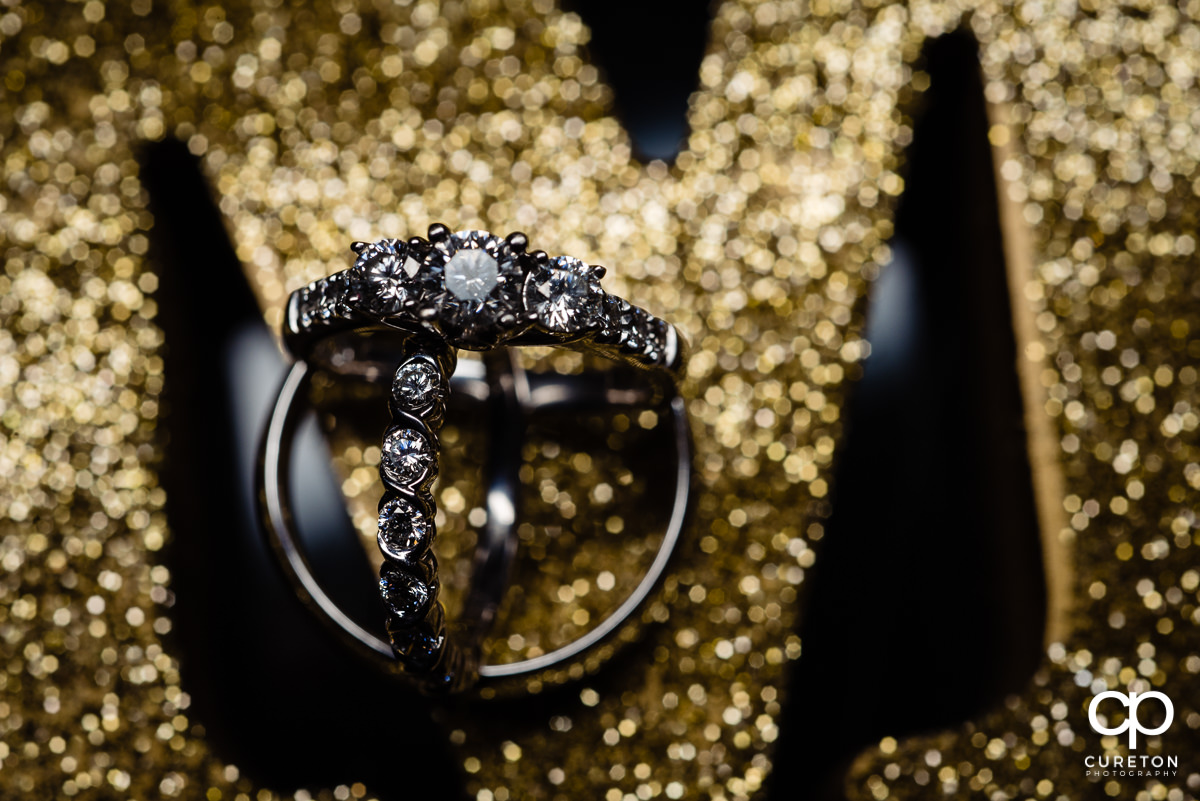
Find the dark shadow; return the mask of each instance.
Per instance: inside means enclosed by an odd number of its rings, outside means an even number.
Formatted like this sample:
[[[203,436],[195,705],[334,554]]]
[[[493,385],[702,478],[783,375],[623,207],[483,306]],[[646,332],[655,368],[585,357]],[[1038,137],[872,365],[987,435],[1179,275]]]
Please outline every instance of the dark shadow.
[[[658,159],[670,162],[677,156],[689,133],[687,118],[688,98],[698,85],[699,68],[705,52],[711,21],[708,3],[691,0],[565,0],[564,7],[579,14],[593,35],[588,45],[589,58],[603,71],[604,78],[613,91],[616,114],[632,141],[635,156],[643,161]]]
[[[967,32],[957,32],[928,43],[924,57],[931,84],[918,114],[908,161],[906,188],[896,216],[895,259],[875,287],[868,313],[868,334],[874,349],[847,408],[847,437],[839,456],[830,521],[809,586],[800,629],[805,652],[790,679],[770,797],[841,799],[844,771],[857,752],[883,737],[954,726],[1024,686],[1039,661],[1044,623],[1045,589],[1016,365],[1016,356],[977,43]]]
[[[171,652],[179,656],[183,686],[192,699],[187,716],[201,727],[219,757],[237,765],[252,782],[285,791],[363,781],[393,800],[416,790],[447,799],[463,784],[425,699],[349,656],[297,603],[268,554],[253,513],[250,475],[265,402],[274,395],[283,362],[246,282],[198,163],[179,142],[169,141],[149,146],[142,155],[142,173],[155,219],[151,247],[160,280],[158,319],[165,332],[165,466],[163,475],[172,540],[164,559],[172,574],[174,628],[169,637]],[[366,579],[368,569],[362,549],[352,546],[322,550],[322,561],[341,560],[328,574]],[[350,605],[370,603],[370,581],[341,589]],[[344,514],[322,522],[329,537],[353,537]],[[325,492],[318,478],[313,494]]]

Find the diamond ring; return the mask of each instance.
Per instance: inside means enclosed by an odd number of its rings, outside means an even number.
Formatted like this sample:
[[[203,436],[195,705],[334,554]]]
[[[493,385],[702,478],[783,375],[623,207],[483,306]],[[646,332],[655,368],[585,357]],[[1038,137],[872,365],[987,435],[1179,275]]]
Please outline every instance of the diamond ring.
[[[362,651],[387,660],[428,690],[456,691],[477,683],[562,670],[617,637],[661,581],[683,528],[689,497],[691,445],[685,408],[674,387],[683,359],[680,337],[671,325],[599,288],[604,269],[569,258],[528,251],[523,233],[502,239],[483,231],[452,232],[436,224],[425,239],[354,244],[355,266],[292,293],[284,324],[285,342],[297,360],[281,388],[260,449],[259,494],[267,536],[301,599]],[[487,375],[472,394],[507,412],[493,427],[494,437],[513,436],[519,416],[549,407],[664,406],[668,409],[677,465],[672,515],[655,561],[632,594],[591,632],[565,647],[526,661],[497,665],[479,664],[480,642],[503,595],[515,543],[516,469],[494,468],[487,480],[488,528],[480,539],[463,621],[449,629],[439,597],[438,566],[430,550],[436,511],[430,487],[438,472],[438,435],[452,378],[462,385],[455,354],[457,348],[486,351]],[[379,471],[386,491],[380,502],[377,541],[384,558],[378,586],[386,611],[387,641],[347,617],[318,585],[290,519],[286,464],[311,364],[339,373],[390,382],[389,405],[392,421],[383,438]],[[632,382],[618,370],[571,376],[520,375],[496,348],[521,344],[556,345],[597,353],[634,368],[647,378]],[[498,449],[510,466],[519,458],[520,447],[510,442]]]
[[[573,345],[637,366],[673,374],[682,368],[684,357],[681,340],[674,327],[622,299],[604,292],[599,283],[606,270],[567,256],[551,257],[541,251],[528,252],[526,235],[515,232],[504,239],[484,231],[450,232],[444,225],[432,225],[427,239],[388,240],[351,245],[357,256],[354,267],[303,287],[290,296],[285,315],[284,338],[290,352],[304,358],[314,343],[336,332],[378,325],[411,332],[432,334],[454,349],[485,350],[501,345]]]

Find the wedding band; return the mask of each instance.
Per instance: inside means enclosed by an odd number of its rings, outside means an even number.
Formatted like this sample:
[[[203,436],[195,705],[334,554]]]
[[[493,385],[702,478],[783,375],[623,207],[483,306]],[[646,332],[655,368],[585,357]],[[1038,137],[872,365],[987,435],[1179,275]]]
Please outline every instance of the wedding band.
[[[543,672],[563,666],[614,637],[648,598],[663,576],[681,535],[689,501],[691,446],[685,406],[674,390],[684,360],[680,339],[673,326],[599,288],[603,268],[527,250],[523,233],[502,239],[484,231],[451,232],[436,224],[425,239],[354,244],[355,266],[298,290],[289,298],[284,327],[285,343],[298,360],[284,382],[261,445],[259,483],[265,530],[289,578],[312,609],[366,653],[391,659],[426,689],[456,691],[483,681]],[[651,379],[632,386],[607,370],[601,384],[585,375],[542,378],[536,391],[525,381],[517,392],[512,373],[494,358],[488,359],[492,387],[482,394],[517,414],[550,406],[663,405],[669,409],[677,465],[671,517],[655,560],[633,593],[592,631],[566,646],[526,661],[496,665],[479,665],[480,642],[503,593],[515,540],[516,482],[498,479],[494,469],[488,487],[489,524],[476,555],[476,568],[463,622],[452,633],[438,598],[438,566],[430,550],[436,509],[429,488],[438,472],[437,435],[456,362],[455,348],[490,351],[508,345],[558,345],[593,352],[633,367]],[[310,363],[372,381],[392,380],[388,403],[393,421],[384,436],[379,470],[386,492],[381,500],[377,541],[384,558],[378,586],[387,611],[387,643],[347,617],[325,594],[312,574],[293,526],[286,483],[286,462]],[[509,448],[508,460],[519,459],[519,448]]]

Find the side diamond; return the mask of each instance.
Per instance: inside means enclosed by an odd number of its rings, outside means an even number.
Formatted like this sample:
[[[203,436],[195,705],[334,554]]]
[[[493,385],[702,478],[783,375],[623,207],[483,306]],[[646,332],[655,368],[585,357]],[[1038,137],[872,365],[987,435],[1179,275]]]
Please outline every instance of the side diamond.
[[[355,265],[353,300],[362,310],[379,315],[385,315],[397,313],[410,295],[412,278],[405,268],[407,262],[413,261],[405,244],[397,240],[382,240],[366,247],[359,255]]]
[[[652,318],[647,315],[646,326],[646,332],[647,348],[646,355],[657,362],[662,360],[665,356],[665,352],[668,336],[665,322],[656,318]]]
[[[603,297],[598,280],[586,264],[577,259],[561,256],[531,271],[525,285],[524,300],[526,309],[536,315],[539,323],[547,330],[564,333],[578,332],[595,324],[599,318]]]
[[[609,295],[607,299],[605,312],[607,317],[606,335],[612,336],[623,350],[630,353],[640,353],[645,345],[645,338],[633,306],[623,299]]]
[[[339,316],[344,293],[344,285],[340,275],[335,275],[316,283],[316,288],[314,296],[315,304],[313,311],[314,316],[322,320],[327,321]]]

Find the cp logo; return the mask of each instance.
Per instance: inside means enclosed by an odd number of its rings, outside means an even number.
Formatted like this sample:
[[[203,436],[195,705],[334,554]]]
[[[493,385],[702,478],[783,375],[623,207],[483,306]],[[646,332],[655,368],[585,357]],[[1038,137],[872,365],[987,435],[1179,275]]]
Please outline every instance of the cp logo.
[[[1136,750],[1138,732],[1148,735],[1157,735],[1166,731],[1173,721],[1174,711],[1172,702],[1164,693],[1153,691],[1140,694],[1132,691],[1127,694],[1117,691],[1105,691],[1095,696],[1088,708],[1089,723],[1094,730],[1103,735],[1117,735],[1129,729],[1129,750]],[[1107,698],[1119,699],[1129,710],[1125,721],[1117,728],[1103,728],[1097,720],[1097,709],[1101,701]],[[1140,724],[1137,713],[1139,704],[1148,698],[1156,698],[1163,704],[1166,714],[1162,725],[1154,729],[1146,729]]]

